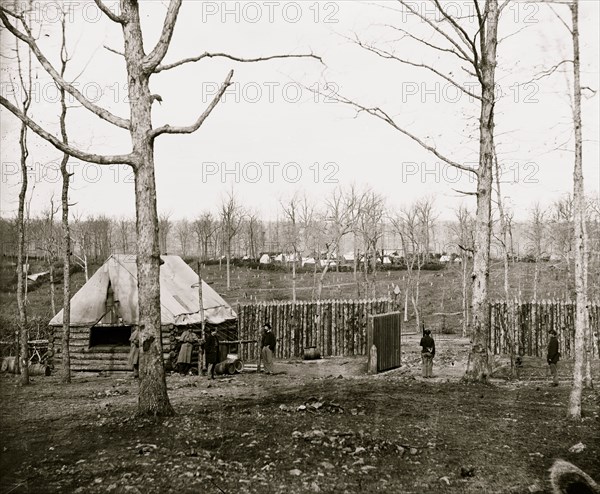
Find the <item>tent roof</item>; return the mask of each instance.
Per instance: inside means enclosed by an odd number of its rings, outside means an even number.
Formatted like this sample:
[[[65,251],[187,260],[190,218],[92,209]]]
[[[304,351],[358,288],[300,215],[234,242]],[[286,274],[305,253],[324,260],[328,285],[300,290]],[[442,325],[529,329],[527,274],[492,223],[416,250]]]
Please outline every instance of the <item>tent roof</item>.
[[[112,287],[117,315],[123,320],[123,324],[134,325],[138,323],[138,296],[136,255],[112,255],[71,299],[71,326],[100,324],[106,315],[106,304],[109,285]],[[160,265],[160,283],[161,323],[179,325],[199,324],[201,320],[198,299],[198,275],[179,256],[167,255],[160,257],[164,263]],[[202,294],[205,322],[212,324],[217,324],[238,318],[236,313],[215,290],[202,280]],[[62,325],[63,318],[62,310],[48,323],[53,326]]]

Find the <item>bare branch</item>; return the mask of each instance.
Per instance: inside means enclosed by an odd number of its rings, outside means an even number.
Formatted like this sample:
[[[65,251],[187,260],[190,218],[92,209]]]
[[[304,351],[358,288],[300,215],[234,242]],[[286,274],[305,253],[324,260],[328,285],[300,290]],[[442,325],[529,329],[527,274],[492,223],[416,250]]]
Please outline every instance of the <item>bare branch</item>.
[[[189,134],[195,132],[200,127],[216,106],[227,88],[231,83],[234,71],[232,69],[207,108],[193,125],[185,127],[172,127],[168,125],[165,125],[155,129],[151,133],[151,137],[154,138],[162,134],[168,133],[169,134]]]
[[[340,95],[333,96],[333,98],[340,102],[354,107],[361,111],[365,112],[382,120],[398,131],[416,142],[422,147],[449,165],[466,172],[472,173],[477,175],[477,170],[469,166],[461,164],[441,154],[435,147],[431,146],[413,134],[398,125],[388,114],[378,107],[368,108],[361,105]]]
[[[124,53],[110,47],[106,45],[104,45],[104,48],[108,51],[118,55],[124,57]]]
[[[431,27],[437,32],[449,41],[459,52],[464,57],[473,65],[476,66],[476,61],[471,57],[467,53],[461,45],[460,45],[442,29],[434,23],[428,18],[424,15],[419,12],[408,3],[404,0],[398,0],[407,10],[427,24]]]
[[[16,37],[28,45],[42,66],[54,80],[56,84],[70,94],[87,109],[102,119],[114,125],[124,129],[129,129],[130,125],[130,120],[116,116],[107,110],[96,105],[83,96],[76,88],[64,80],[49,61],[40,50],[28,26],[22,17],[9,11],[0,5],[0,19],[6,28]],[[11,24],[6,14],[8,14],[21,20],[26,33],[22,33]]]
[[[102,0],[94,0],[98,8],[111,20],[116,23],[125,24],[127,20],[121,15],[116,14],[109,9],[103,2]]]
[[[401,28],[391,25],[385,25],[390,28],[398,31],[404,34],[404,36],[411,38],[429,47],[438,51],[450,53],[467,62],[471,63],[471,60],[465,57],[454,49],[446,48],[436,45],[416,36],[409,32]]]
[[[442,7],[439,0],[434,0],[434,2],[439,11],[450,24],[454,29],[462,40],[472,51],[476,56],[477,50],[474,41],[474,39],[472,40],[464,28],[458,24],[454,18],[448,14],[446,12]]]
[[[481,100],[482,98],[474,93],[470,92],[452,79],[434,68],[426,64],[418,63],[403,59],[387,51],[374,46],[366,45],[357,39],[355,42],[361,47],[376,54],[382,58],[395,60],[408,65],[420,68],[424,68],[434,73],[438,76],[447,81],[467,95],[475,99]]]
[[[456,189],[451,189],[458,193],[464,195],[476,196],[478,195],[477,192],[463,191]]]
[[[160,38],[153,50],[149,54],[145,56],[142,65],[144,72],[151,73],[163,60],[168,50],[171,41],[178,15],[183,0],[171,0],[165,18]]]
[[[239,57],[225,53],[211,53],[205,52],[195,57],[189,57],[173,63],[167,64],[159,65],[154,69],[154,73],[158,73],[163,71],[172,69],[185,64],[197,62],[205,58],[226,58],[235,61],[245,63],[249,63],[267,61],[276,59],[291,58],[313,58],[323,63],[322,57],[312,54],[302,54],[294,55],[296,54],[275,55],[263,57],[249,58],[245,58]]]
[[[546,77],[548,77],[558,70],[561,66],[562,65],[566,63],[573,63],[573,61],[571,60],[563,60],[548,69],[543,71],[530,80],[524,83],[520,84],[521,85],[529,84],[536,81],[540,80]]]
[[[50,143],[59,150],[83,161],[104,165],[113,164],[126,164],[135,168],[137,163],[135,157],[132,153],[125,155],[99,155],[84,152],[64,143],[48,132],[41,127],[10,102],[4,97],[0,95],[0,105],[6,108],[24,123],[39,136]]]

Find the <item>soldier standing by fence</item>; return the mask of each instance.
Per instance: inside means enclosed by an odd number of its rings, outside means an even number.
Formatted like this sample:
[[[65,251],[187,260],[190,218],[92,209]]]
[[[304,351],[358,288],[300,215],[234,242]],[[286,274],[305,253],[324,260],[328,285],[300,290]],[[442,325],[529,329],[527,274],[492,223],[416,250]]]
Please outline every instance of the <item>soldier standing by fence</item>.
[[[434,339],[430,336],[431,332],[430,330],[424,330],[423,334],[424,334],[420,341],[420,345],[422,348],[421,354],[422,358],[422,378],[429,378],[433,377],[432,374],[433,359],[435,355],[435,344]]]
[[[560,356],[559,348],[559,344],[558,340],[556,336],[556,331],[549,330],[550,338],[548,345],[547,360],[553,380],[552,386],[558,386],[558,377],[557,366]]]
[[[274,355],[276,343],[276,339],[272,331],[270,323],[265,323],[264,328],[264,332],[261,343],[261,355],[264,365],[266,374],[273,374],[273,365]]]

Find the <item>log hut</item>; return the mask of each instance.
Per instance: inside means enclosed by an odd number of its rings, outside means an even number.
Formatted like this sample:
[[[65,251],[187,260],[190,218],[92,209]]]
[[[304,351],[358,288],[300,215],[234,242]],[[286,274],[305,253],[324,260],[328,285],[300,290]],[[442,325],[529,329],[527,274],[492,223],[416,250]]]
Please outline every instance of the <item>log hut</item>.
[[[72,371],[128,371],[129,338],[138,325],[138,296],[136,255],[111,255],[106,261],[71,299],[70,337],[69,346]],[[161,319],[163,354],[166,364],[170,364],[173,354],[178,348],[178,338],[186,328],[190,328],[201,338],[201,317],[199,303],[198,276],[179,256],[167,255],[161,256],[160,277]],[[237,340],[237,314],[225,300],[203,280],[202,285],[203,308],[206,327],[216,327],[218,339],[226,341]],[[63,314],[62,309],[50,322],[49,347],[55,367],[60,366]],[[232,350],[228,347],[223,353]],[[197,352],[192,358],[197,359]]]

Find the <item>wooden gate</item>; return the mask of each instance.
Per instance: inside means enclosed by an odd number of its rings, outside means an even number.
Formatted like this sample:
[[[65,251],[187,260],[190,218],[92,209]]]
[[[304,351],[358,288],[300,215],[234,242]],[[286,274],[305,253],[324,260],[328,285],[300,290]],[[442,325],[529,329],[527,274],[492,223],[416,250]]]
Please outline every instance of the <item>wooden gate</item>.
[[[369,373],[375,373],[396,368],[401,366],[401,312],[392,312],[379,315],[370,315],[368,321],[367,335],[368,351],[368,369]]]

